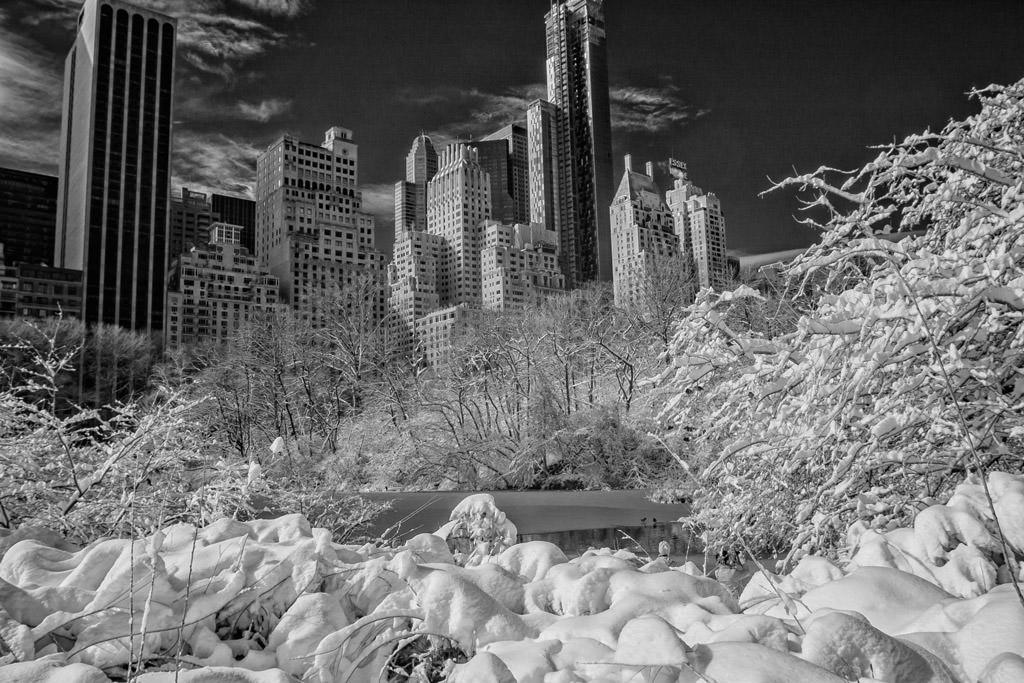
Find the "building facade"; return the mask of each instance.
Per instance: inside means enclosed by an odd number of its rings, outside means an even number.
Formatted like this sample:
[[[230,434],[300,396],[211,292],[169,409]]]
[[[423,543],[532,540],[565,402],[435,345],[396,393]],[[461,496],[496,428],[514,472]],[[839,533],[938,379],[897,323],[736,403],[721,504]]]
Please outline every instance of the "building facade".
[[[406,178],[395,185],[395,231],[406,230],[422,231],[426,229],[426,185],[436,174],[438,166],[438,158],[437,153],[429,137],[421,133],[414,140],[406,159]]]
[[[216,221],[242,227],[241,244],[252,254],[256,255],[255,242],[255,202],[250,199],[228,195],[213,193],[210,196],[211,207]]]
[[[670,171],[674,179],[674,188],[666,193],[666,200],[673,213],[676,232],[685,251],[692,259],[700,287],[721,287],[730,272],[726,252],[726,237],[725,220],[718,197],[713,193],[706,193],[689,180],[685,163],[670,159]]]
[[[146,332],[158,332],[163,326],[168,243],[169,191],[173,90],[175,66],[176,19],[117,0],[86,0],[78,16],[76,38],[65,62],[54,265],[83,272],[83,318],[88,323],[102,322]]]
[[[396,354],[405,357],[413,357],[416,347],[416,320],[441,307],[438,280],[438,266],[446,261],[448,245],[443,237],[422,231],[412,230],[396,231],[393,258],[388,268],[389,298],[388,304],[392,317],[391,331]]]
[[[381,283],[385,275],[385,255],[374,248],[375,223],[372,215],[362,210],[362,198],[358,188],[358,148],[349,129],[334,127],[326,130],[324,142],[319,145],[303,142],[290,135],[283,136],[257,158],[256,236],[257,255],[280,282],[282,300],[315,324],[321,323],[325,314],[325,299],[336,291],[355,286],[365,277]],[[385,314],[385,289],[381,285],[372,305],[379,321]]]
[[[481,305],[480,282],[480,252],[482,245],[482,227],[491,214],[489,177],[480,164],[476,149],[464,143],[455,143],[445,148],[440,156],[438,172],[427,185],[427,232],[444,238],[447,245],[444,256],[438,266],[438,291],[441,307],[462,304],[477,306]]]
[[[506,310],[540,304],[545,298],[565,289],[565,278],[559,262],[557,245],[558,239],[557,233],[547,230],[542,224],[521,224],[507,225],[492,221],[484,226],[484,244],[481,254],[481,288],[483,309]]]
[[[652,280],[660,264],[667,268],[680,257],[680,246],[671,209],[665,202],[653,176],[653,165],[648,161],[644,172],[633,171],[631,155],[626,155],[624,173],[609,212],[612,232],[613,276],[614,305],[631,310],[641,304],[647,287],[660,285]]]
[[[6,264],[28,263],[37,265],[53,263],[58,181],[56,177],[0,167],[0,244],[4,245]]]
[[[529,206],[531,223],[538,223],[561,234],[563,219],[569,216],[569,208],[563,205],[570,197],[560,183],[559,156],[554,152],[558,147],[558,109],[547,100],[535,100],[529,106],[527,112]]]
[[[201,247],[194,247],[174,260],[171,264],[167,307],[166,340],[168,347],[174,348],[202,343],[225,343],[244,325],[260,316],[273,313],[279,306],[279,280],[259,265],[257,260],[241,243],[244,227],[215,222],[209,229],[209,243]]]
[[[477,307],[458,304],[433,311],[415,321],[415,332],[419,359],[425,364],[431,367],[438,367],[453,360],[453,343],[458,334],[480,317],[480,309]]]
[[[81,290],[82,273],[76,270],[59,268],[24,262],[8,264],[5,260],[5,250],[0,242],[0,318],[41,318],[52,317],[81,318],[82,295]]]
[[[524,126],[517,124],[510,124],[472,143],[477,149],[479,161],[491,179],[491,214],[493,219],[509,225],[529,222],[529,172],[527,130]]]
[[[210,201],[205,193],[192,191],[182,187],[180,191],[172,194],[170,224],[168,240],[168,257],[170,261],[187,252],[194,247],[203,246],[209,242],[209,227],[217,220]]]
[[[556,210],[563,268],[570,288],[590,280],[612,280],[611,236],[608,211],[613,195],[611,133],[605,26],[602,0],[556,0],[545,17],[546,39],[547,101],[554,109],[554,114],[542,105],[531,108],[535,115],[528,123],[531,135],[544,135],[544,115],[551,129],[546,140],[530,141],[531,202],[545,198],[544,180],[535,178],[535,153],[547,144],[551,155],[543,171],[550,174],[549,183],[556,185],[553,209],[544,208],[544,213]],[[542,212],[531,204],[531,220],[551,225],[549,217],[539,221]]]

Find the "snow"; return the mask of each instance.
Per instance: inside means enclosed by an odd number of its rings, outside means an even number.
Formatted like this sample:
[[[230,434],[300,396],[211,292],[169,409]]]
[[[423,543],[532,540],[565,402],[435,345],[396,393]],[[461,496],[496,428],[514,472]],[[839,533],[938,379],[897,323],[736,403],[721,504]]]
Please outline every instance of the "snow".
[[[911,527],[880,530],[860,520],[849,531],[845,560],[807,556],[787,575],[754,574],[739,597],[691,564],[673,567],[667,558],[641,560],[632,553],[599,549],[570,560],[557,546],[543,542],[514,543],[514,526],[486,494],[467,497],[437,534],[419,534],[400,547],[342,546],[298,515],[244,523],[224,519],[200,529],[178,524],[143,540],[101,540],[77,551],[40,537],[20,539],[0,560],[0,634],[20,661],[0,666],[0,681],[15,683],[97,683],[141,656],[150,666],[134,679],[143,683],[259,683],[376,680],[390,656],[421,633],[436,647],[458,647],[468,661],[447,663],[448,680],[466,683],[565,683],[625,681],[809,682],[996,683],[1024,680],[1024,611],[1013,589],[979,478],[963,482],[946,504],[924,507]],[[1019,550],[1024,529],[1024,477],[993,472],[987,480],[1008,545]]]

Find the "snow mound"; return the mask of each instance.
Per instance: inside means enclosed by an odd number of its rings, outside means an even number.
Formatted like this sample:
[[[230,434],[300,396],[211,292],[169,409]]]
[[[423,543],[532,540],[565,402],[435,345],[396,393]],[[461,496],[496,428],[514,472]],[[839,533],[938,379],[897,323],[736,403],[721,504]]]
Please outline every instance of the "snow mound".
[[[458,563],[464,565],[478,564],[496,555],[515,544],[517,533],[516,527],[496,505],[492,495],[484,493],[470,495],[461,501],[452,511],[449,521],[434,533],[446,541]]]
[[[515,544],[515,527],[484,493],[465,498],[439,533],[418,535],[399,547],[341,546],[297,515],[245,523],[223,519],[201,529],[180,523],[140,540],[101,540],[79,549],[35,532],[12,544],[0,560],[0,681],[7,683],[104,683],[142,662],[141,683],[323,683],[378,680],[400,670],[426,681],[489,683],[673,682],[711,680],[721,683],[882,681],[886,683],[1000,683],[1024,680],[1024,610],[1012,585],[1001,537],[1014,557],[1020,554],[1024,478],[993,473],[988,481],[997,513],[993,516],[979,481],[967,480],[945,505],[927,506],[909,529],[873,528],[867,518],[852,527],[846,563],[808,555],[785,576],[758,572],[736,600],[730,590],[692,565],[674,566],[665,558],[644,564],[631,554],[601,548],[570,560],[556,545],[540,542]]]
[[[958,597],[967,598],[985,594],[997,584],[1000,571],[1007,572],[1000,534],[1011,554],[1024,555],[1024,476],[993,472],[988,476],[987,487],[994,504],[990,507],[981,480],[973,476],[958,486],[946,505],[931,505],[917,514],[912,529],[879,530],[871,528],[862,521],[853,525],[848,533],[848,541],[852,549],[850,567],[888,567],[915,575]]]

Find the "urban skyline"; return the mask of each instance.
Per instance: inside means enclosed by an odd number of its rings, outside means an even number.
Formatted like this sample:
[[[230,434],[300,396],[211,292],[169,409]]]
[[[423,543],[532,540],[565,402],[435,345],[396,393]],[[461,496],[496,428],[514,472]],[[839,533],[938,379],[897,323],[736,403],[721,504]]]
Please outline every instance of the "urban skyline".
[[[683,7],[675,3],[647,3],[640,9],[613,1],[604,8],[612,30],[608,42],[615,178],[622,176],[621,156],[663,160],[672,155],[690,163],[696,183],[715,188],[730,215],[730,247],[748,253],[803,245],[814,237],[791,220],[799,205],[792,196],[756,197],[775,179],[824,164],[851,168],[874,155],[867,147],[969,113],[975,106],[962,95],[969,87],[1014,80],[1024,68],[1012,31],[1024,18],[1020,3],[988,2],[981,12],[962,12],[962,4],[905,2],[892,7],[870,2],[839,8],[799,2],[761,6],[751,3]],[[174,187],[237,194],[255,189],[255,156],[284,132],[313,140],[327,123],[337,122],[356,131],[363,147],[363,203],[378,219],[378,247],[390,251],[394,179],[400,177],[409,142],[422,128],[440,148],[447,140],[477,138],[523,117],[527,103],[544,94],[544,15],[550,3],[445,3],[440,6],[388,5],[241,0],[149,0],[142,3],[182,18],[176,110]],[[0,165],[56,175],[61,64],[78,5],[74,0],[13,0],[0,10]],[[666,184],[665,169],[657,168],[658,182]]]

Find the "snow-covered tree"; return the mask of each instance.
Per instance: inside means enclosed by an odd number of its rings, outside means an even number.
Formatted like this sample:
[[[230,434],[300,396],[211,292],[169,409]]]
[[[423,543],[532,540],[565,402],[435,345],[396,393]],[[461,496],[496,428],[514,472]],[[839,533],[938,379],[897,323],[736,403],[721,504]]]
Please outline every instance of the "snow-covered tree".
[[[921,504],[948,493],[963,474],[994,467],[1020,472],[1024,448],[1024,83],[994,86],[973,93],[982,107],[976,115],[880,148],[877,158],[855,172],[825,168],[784,181],[773,189],[795,187],[808,194],[809,221],[824,229],[821,241],[796,260],[788,270],[790,292],[816,288],[819,298],[788,334],[775,335],[771,324],[746,325],[740,313],[754,307],[770,318],[775,313],[759,293],[745,286],[724,293],[704,292],[680,325],[669,351],[672,365],[660,378],[668,396],[661,417],[687,435],[687,462],[699,490],[699,519],[716,539],[739,538],[761,550],[789,546],[796,554],[832,546],[848,523],[858,516],[880,529],[907,519]],[[897,242],[892,234],[916,231]]]

